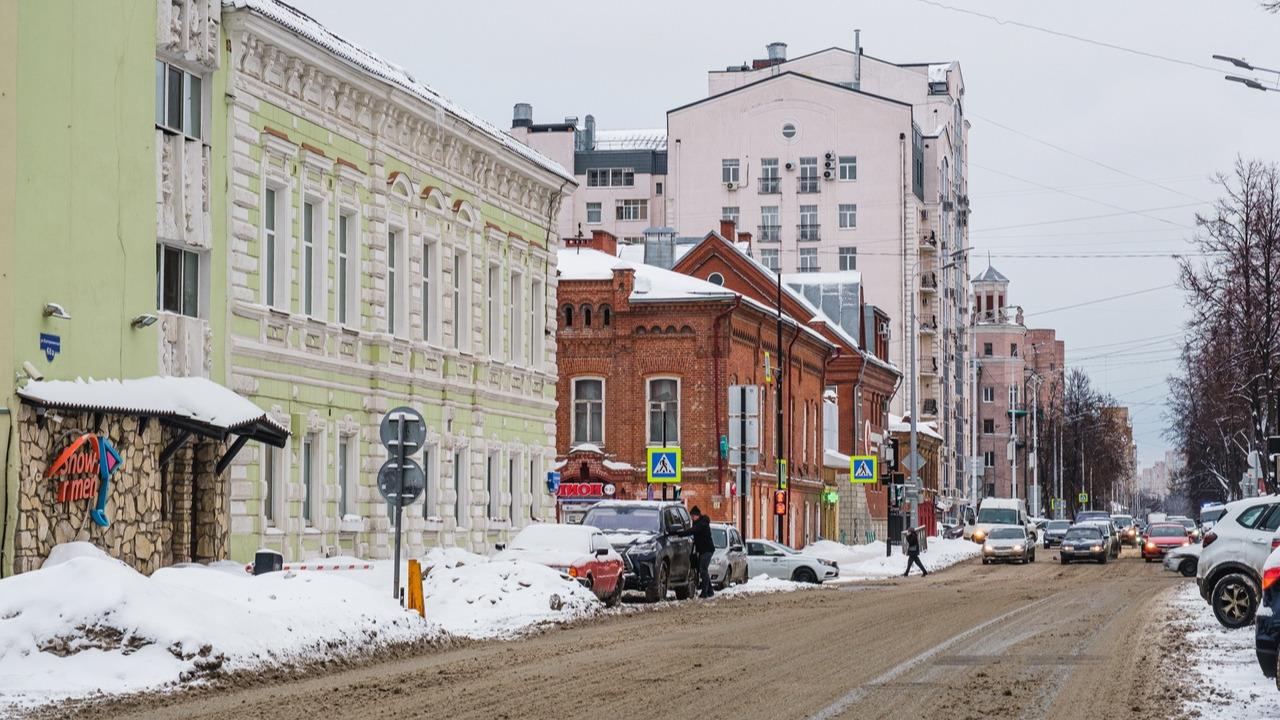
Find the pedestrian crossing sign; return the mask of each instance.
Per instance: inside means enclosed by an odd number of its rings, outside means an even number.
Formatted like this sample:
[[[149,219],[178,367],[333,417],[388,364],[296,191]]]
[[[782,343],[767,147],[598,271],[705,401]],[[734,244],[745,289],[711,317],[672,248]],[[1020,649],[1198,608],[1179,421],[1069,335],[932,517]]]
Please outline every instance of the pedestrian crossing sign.
[[[652,483],[680,483],[682,470],[681,457],[681,449],[677,447],[650,447],[647,451],[647,482]]]
[[[852,456],[850,459],[850,482],[855,484],[874,483],[878,481],[878,458],[874,455],[866,455],[864,456]]]

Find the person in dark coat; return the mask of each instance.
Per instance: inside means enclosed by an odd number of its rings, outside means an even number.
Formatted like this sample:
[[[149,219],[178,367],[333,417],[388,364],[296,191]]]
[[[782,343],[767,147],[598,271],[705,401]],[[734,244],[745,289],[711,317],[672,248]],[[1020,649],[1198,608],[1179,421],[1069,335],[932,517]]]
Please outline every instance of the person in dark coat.
[[[699,598],[711,598],[714,594],[711,582],[709,568],[715,549],[710,526],[710,518],[702,514],[699,506],[694,506],[690,511],[693,521],[691,529],[679,534],[693,537],[696,557],[700,580],[700,587]]]
[[[907,577],[911,571],[912,565],[918,566],[923,575],[927,577],[928,572],[922,563],[919,558],[920,550],[920,539],[914,527],[908,530],[905,538],[906,546],[906,552],[908,557],[907,568],[902,577]]]

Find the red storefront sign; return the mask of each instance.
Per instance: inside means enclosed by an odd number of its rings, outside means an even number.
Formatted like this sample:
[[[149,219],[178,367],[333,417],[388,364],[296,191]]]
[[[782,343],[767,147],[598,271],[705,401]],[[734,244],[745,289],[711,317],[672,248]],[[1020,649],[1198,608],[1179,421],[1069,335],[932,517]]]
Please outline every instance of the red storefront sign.
[[[598,482],[571,482],[569,483],[561,483],[557,492],[557,498],[601,498],[614,495],[615,491],[613,484]]]
[[[97,503],[90,513],[93,522],[105,528],[110,524],[105,514],[110,478],[120,465],[122,459],[106,437],[87,433],[78,437],[56,457],[45,474],[46,479],[54,480],[57,484],[55,496],[58,503],[79,501],[97,497]]]

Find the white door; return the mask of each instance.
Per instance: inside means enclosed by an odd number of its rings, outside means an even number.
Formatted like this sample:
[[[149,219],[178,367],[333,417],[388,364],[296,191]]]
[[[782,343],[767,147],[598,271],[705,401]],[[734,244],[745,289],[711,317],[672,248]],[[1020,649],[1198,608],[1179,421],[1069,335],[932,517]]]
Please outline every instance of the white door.
[[[1271,552],[1271,542],[1280,523],[1280,503],[1263,503],[1244,510],[1237,518],[1237,522],[1246,529],[1240,535],[1240,557],[1248,562],[1252,567],[1260,569]]]

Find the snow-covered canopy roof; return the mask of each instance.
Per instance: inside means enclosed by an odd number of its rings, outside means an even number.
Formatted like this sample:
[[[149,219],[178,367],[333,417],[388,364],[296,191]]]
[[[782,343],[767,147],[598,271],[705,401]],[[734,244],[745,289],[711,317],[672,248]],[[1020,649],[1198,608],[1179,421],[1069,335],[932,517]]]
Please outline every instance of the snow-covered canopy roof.
[[[513,153],[541,168],[569,181],[574,181],[574,175],[558,163],[507,134],[488,121],[459,105],[429,86],[417,80],[405,69],[334,33],[318,21],[293,7],[277,0],[223,0],[224,7],[249,10],[280,25],[287,30],[314,43],[365,72],[395,86],[432,106],[450,113],[492,139]]]
[[[24,400],[37,406],[69,410],[137,415],[175,420],[185,428],[211,435],[245,435],[282,447],[289,431],[247,398],[205,378],[153,376],[137,379],[73,380],[32,381],[16,392]]]
[[[736,293],[723,287],[697,278],[643,263],[634,263],[594,249],[565,249],[558,252],[558,268],[561,280],[607,280],[613,277],[613,269],[629,269],[635,271],[635,282],[630,301],[668,301],[718,298],[722,299],[735,297]]]
[[[667,133],[665,128],[650,128],[646,129],[633,129],[595,130],[595,150],[648,150],[663,151],[667,149]]]
[[[952,62],[946,62],[948,63],[932,64],[928,66],[928,81],[931,83],[943,83],[947,82],[947,75],[954,63]]]
[[[987,269],[973,279],[973,282],[1009,282],[1007,277],[998,271],[993,267],[989,265]]]
[[[905,419],[901,416],[890,414],[888,432],[909,433],[911,429],[909,419]],[[917,422],[917,433],[923,435],[941,440],[943,440],[942,436],[938,433],[934,422]]]
[[[851,462],[850,456],[828,448],[824,450],[824,467],[834,469],[841,469],[847,471],[849,470]]]

